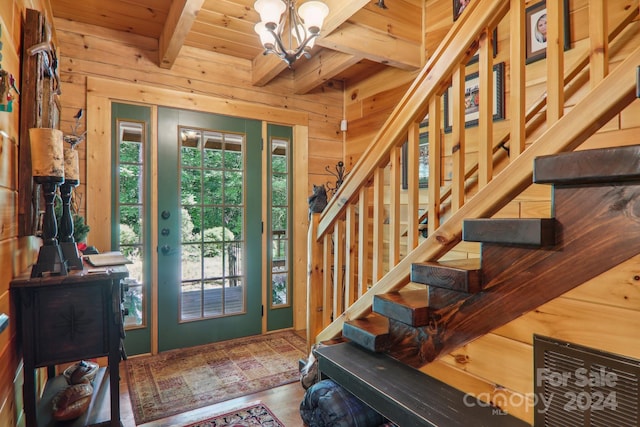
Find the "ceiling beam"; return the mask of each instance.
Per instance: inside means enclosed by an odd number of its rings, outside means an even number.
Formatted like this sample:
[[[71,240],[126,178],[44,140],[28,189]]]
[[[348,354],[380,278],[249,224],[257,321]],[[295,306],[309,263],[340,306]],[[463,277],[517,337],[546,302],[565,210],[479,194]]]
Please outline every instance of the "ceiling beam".
[[[163,30],[159,38],[159,61],[158,63],[161,68],[170,69],[173,65],[195,20],[197,15],[205,0],[179,0],[177,1],[172,1]]]
[[[318,87],[361,60],[362,58],[352,55],[326,49],[323,49],[306,61],[296,64],[294,84],[294,90],[296,94],[306,94]]]
[[[329,8],[329,14],[326,19],[323,28],[316,44],[327,34],[332,32],[363,7],[372,0],[352,0],[348,1],[340,0],[324,0],[324,2]],[[287,68],[287,64],[276,56],[271,54],[265,55],[260,54],[253,61],[252,84],[256,86],[264,86],[277,76],[281,72]]]
[[[273,54],[260,54],[252,60],[252,84],[255,86],[264,86],[276,77],[289,66],[277,56]]]
[[[316,42],[317,45],[349,54],[387,65],[410,71],[418,70],[421,66],[420,44],[396,38],[391,35],[346,22],[337,30]]]
[[[323,26],[322,33],[318,39],[321,39],[332,32],[345,22],[369,3],[372,1],[370,0],[352,0],[348,1],[340,0],[324,0],[324,2],[329,7],[330,12],[325,21]]]

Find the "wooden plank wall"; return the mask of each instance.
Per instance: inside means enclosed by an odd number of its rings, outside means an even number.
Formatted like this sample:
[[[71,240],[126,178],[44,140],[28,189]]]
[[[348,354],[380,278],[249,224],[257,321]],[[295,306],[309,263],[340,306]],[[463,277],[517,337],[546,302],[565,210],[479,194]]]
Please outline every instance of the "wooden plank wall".
[[[640,322],[640,255],[630,260],[532,312],[467,345],[422,369],[428,373],[464,391],[477,395],[529,422],[533,422],[533,355],[532,338],[535,333],[635,358],[640,360],[640,344],[637,339],[637,326]],[[345,146],[345,160],[353,164],[387,118],[396,102],[401,98],[412,76],[408,72],[389,71],[386,76],[378,75],[358,84],[345,86],[345,111],[349,124]],[[640,133],[640,101],[636,101],[582,145],[580,149],[637,144]],[[551,215],[551,191],[549,186],[533,184],[501,210],[495,217],[547,217]],[[427,0],[426,49],[427,57],[452,24],[451,3],[434,0]],[[567,54],[569,59],[577,53],[577,47],[588,45],[588,0],[571,0],[570,5],[570,28],[572,48]],[[546,61],[542,60],[527,66],[527,106],[546,91]],[[637,19],[620,37],[624,42],[609,52],[611,70],[640,42],[640,23]],[[508,19],[498,26],[498,53],[493,63],[508,61]],[[479,257],[479,244],[462,242],[446,258]],[[614,22],[627,7],[638,8],[638,0],[614,2],[607,2],[610,22]],[[477,161],[477,127],[467,130],[467,163]],[[444,151],[444,175],[449,176],[451,169],[449,140],[445,134]],[[506,120],[494,123],[494,133],[503,133],[509,126],[509,106],[506,104]],[[570,108],[589,88],[588,84],[566,100],[566,108]],[[545,127],[541,126],[533,132],[529,141],[544,132]],[[505,75],[508,80],[510,66],[507,62]],[[505,88],[507,95],[509,88],[507,79]],[[475,72],[471,65],[467,72]]]
[[[15,399],[16,393],[21,397],[21,380],[19,370],[20,356],[17,351],[16,338],[17,315],[9,290],[10,281],[33,264],[41,241],[32,236],[18,238],[18,232],[18,153],[20,141],[19,130],[20,107],[26,100],[17,99],[13,101],[12,112],[0,112],[0,313],[5,313],[10,316],[9,327],[0,334],[0,426],[15,426],[17,414],[21,413],[21,401]],[[16,82],[20,82],[21,68],[21,35],[24,12],[27,7],[43,11],[49,18],[51,14],[48,3],[37,0],[0,1],[0,41],[2,45],[0,67],[15,76]]]

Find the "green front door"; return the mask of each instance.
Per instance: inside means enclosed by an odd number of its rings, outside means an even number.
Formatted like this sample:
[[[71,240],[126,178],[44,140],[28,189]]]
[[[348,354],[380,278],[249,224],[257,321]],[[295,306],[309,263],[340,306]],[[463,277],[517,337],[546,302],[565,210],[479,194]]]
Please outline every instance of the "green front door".
[[[158,260],[158,351],[190,346],[262,333],[261,242],[262,225],[261,216],[261,123],[257,121],[169,108],[158,108]]]

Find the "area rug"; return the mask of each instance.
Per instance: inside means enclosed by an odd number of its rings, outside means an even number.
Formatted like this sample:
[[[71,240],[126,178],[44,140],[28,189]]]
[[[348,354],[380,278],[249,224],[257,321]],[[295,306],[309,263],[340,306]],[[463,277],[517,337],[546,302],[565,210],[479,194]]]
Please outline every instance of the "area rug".
[[[209,405],[272,388],[299,380],[298,361],[306,356],[306,342],[303,338],[291,331],[237,339],[184,349],[168,351],[154,356],[127,359],[126,366],[129,391],[135,420],[137,425]]]
[[[261,426],[268,427],[286,427],[282,423],[269,409],[264,403],[258,403],[238,410],[235,410],[206,419],[195,423],[189,424],[184,427],[234,427],[238,426],[243,427]]]

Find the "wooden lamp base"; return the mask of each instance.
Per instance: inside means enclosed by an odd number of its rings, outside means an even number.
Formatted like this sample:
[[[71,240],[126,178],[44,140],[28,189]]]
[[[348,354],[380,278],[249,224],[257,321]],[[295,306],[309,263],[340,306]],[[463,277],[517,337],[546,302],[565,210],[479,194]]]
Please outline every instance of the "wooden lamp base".
[[[79,180],[65,179],[65,181],[60,187],[60,194],[62,201],[62,211],[61,224],[59,234],[59,238],[60,244],[64,258],[67,261],[67,265],[70,270],[83,270],[83,263],[80,257],[74,237],[74,225],[70,205],[72,189],[79,184]]]
[[[43,220],[43,245],[40,249],[37,262],[32,268],[31,277],[42,277],[48,275],[68,275],[67,265],[60,246],[57,240],[57,225],[54,210],[54,200],[56,189],[60,182],[63,182],[64,178],[52,176],[35,176],[35,182],[41,184],[45,201],[45,212]]]

